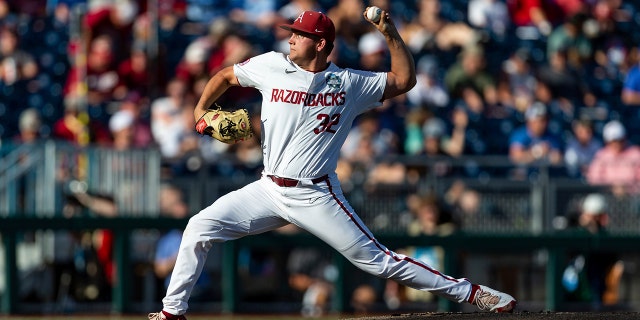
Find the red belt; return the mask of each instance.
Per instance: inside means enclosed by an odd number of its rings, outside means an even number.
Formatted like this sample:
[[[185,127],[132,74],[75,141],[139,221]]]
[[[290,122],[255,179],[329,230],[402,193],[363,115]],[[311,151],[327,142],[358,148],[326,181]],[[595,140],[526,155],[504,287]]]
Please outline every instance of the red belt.
[[[268,175],[269,178],[280,187],[293,187],[297,186],[300,182],[299,180],[287,178],[280,177],[273,175]],[[328,174],[326,174],[322,176],[311,180],[312,183],[315,184],[324,181],[328,179]]]

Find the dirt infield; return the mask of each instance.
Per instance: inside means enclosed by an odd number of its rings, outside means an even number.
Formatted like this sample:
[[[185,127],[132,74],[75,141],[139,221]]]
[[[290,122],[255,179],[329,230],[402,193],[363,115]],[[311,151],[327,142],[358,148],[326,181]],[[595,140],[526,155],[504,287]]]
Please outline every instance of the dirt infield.
[[[372,316],[356,317],[329,316],[314,319],[319,320],[335,320],[339,319],[344,320],[450,320],[454,319],[471,320],[479,319],[486,320],[492,319],[499,320],[537,320],[542,319],[565,320],[621,320],[640,319],[640,313],[636,312],[604,312],[600,313],[594,312],[531,312],[523,311],[510,314],[499,314],[484,312],[457,313],[453,312],[414,313],[400,314],[393,314]],[[60,316],[6,316],[0,314],[0,320],[119,320],[139,320],[146,319],[146,315],[132,315],[120,316],[114,315],[108,316],[70,315]],[[215,315],[196,315],[188,316],[188,320],[279,320],[288,319],[292,320],[301,319],[310,319],[294,315],[221,315],[217,314]]]
[[[499,314],[483,312],[469,313],[445,313],[438,312],[434,313],[423,313],[401,314],[395,314],[388,316],[380,316],[353,318],[359,320],[432,320],[445,319],[443,320],[456,319],[472,320],[481,319],[517,320],[530,319],[535,320],[542,319],[565,320],[621,320],[640,319],[640,313],[636,312],[601,312],[603,313],[594,312],[516,312],[509,314]]]

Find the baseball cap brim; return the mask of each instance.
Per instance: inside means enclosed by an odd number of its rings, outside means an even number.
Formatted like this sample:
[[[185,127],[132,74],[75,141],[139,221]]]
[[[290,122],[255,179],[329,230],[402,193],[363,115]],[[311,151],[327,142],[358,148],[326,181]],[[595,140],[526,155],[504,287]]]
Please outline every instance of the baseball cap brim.
[[[279,27],[283,29],[288,31],[302,33],[302,34],[316,38],[322,38],[322,37],[316,34],[311,33],[302,29],[294,27],[293,25],[280,25]]]

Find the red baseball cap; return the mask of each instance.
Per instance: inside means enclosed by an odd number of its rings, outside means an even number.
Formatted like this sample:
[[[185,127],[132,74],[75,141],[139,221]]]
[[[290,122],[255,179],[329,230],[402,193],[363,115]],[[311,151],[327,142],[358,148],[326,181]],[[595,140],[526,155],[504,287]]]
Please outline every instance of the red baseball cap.
[[[335,28],[331,19],[321,12],[309,11],[304,11],[298,16],[292,24],[279,25],[281,28],[291,31],[297,31],[317,36],[331,42],[335,41]]]

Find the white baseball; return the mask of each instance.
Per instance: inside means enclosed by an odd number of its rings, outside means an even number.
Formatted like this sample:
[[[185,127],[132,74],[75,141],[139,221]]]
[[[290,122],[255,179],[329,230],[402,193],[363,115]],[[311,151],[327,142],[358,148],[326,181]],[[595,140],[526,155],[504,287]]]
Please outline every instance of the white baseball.
[[[378,23],[381,17],[381,13],[382,11],[379,7],[373,6],[371,7],[369,7],[366,14],[368,19],[375,23]]]

